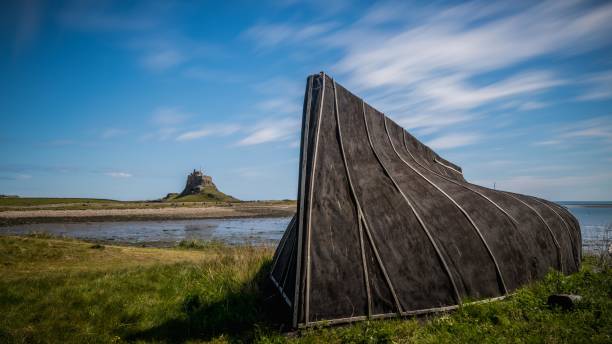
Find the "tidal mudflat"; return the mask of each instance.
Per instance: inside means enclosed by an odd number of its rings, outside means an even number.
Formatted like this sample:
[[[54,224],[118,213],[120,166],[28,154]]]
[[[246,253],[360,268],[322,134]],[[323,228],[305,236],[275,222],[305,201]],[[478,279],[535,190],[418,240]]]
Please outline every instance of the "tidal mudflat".
[[[45,233],[55,236],[76,238],[82,240],[166,247],[174,246],[179,242],[186,240],[213,241],[218,241],[230,244],[274,245],[279,241],[291,217],[272,217],[270,218],[243,218],[221,219],[172,220],[158,221],[121,221],[99,222],[63,223],[43,223],[19,225],[0,228],[0,233],[10,235],[24,235],[34,233]]]

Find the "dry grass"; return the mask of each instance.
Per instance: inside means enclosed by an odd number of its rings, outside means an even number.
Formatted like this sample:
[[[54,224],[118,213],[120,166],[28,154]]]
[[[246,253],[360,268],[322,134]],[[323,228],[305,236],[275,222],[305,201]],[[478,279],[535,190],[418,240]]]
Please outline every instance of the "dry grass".
[[[195,262],[212,261],[219,258],[219,252],[210,251],[162,250],[151,248],[141,248],[125,246],[115,246],[94,244],[67,239],[26,237],[10,237],[0,239],[0,256],[2,260],[0,267],[0,274],[4,280],[36,274],[60,274],[111,270],[135,267],[144,267],[159,264],[172,264],[182,262]]]

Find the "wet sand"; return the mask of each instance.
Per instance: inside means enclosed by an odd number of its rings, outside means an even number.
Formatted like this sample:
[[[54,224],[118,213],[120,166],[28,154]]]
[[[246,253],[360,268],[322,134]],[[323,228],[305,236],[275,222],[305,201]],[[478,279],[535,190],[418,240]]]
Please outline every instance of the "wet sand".
[[[71,210],[9,210],[0,212],[0,226],[5,226],[34,223],[92,222],[111,221],[134,221],[194,219],[234,218],[251,217],[283,217],[292,216],[295,211],[295,205],[279,204],[267,205],[237,204],[229,206],[183,207],[148,208],[116,209],[93,209]]]

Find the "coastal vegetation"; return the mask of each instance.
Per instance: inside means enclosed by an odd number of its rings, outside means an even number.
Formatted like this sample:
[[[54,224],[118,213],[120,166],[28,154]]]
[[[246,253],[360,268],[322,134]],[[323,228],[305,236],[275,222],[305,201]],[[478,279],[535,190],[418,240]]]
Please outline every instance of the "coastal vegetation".
[[[103,245],[62,238],[35,235],[27,237],[0,236],[0,343],[42,342],[247,342],[273,343],[292,342],[302,343],[454,342],[546,342],[550,343],[569,342],[609,343],[612,339],[612,271],[609,266],[590,256],[585,257],[581,271],[570,276],[564,276],[552,271],[542,280],[522,288],[505,301],[466,306],[454,312],[423,318],[372,321],[337,327],[308,329],[297,333],[285,333],[272,299],[267,297],[265,282],[274,250],[270,247],[233,246],[212,242],[185,241],[170,249],[161,249]],[[574,293],[582,295],[583,299],[572,311],[547,306],[547,297],[553,293]]]
[[[43,206],[52,205],[77,204],[84,204],[117,203],[118,201],[107,199],[85,198],[64,198],[28,197],[9,196],[11,197],[0,197],[0,207],[4,207],[8,206],[15,207]]]
[[[222,202],[235,203],[241,201],[218,190],[214,184],[204,186],[196,193],[183,195],[177,194],[170,194],[162,200],[165,202]]]
[[[229,206],[238,204],[253,205],[270,205],[295,204],[296,200],[273,200],[239,201],[217,200],[206,197],[199,197],[199,195],[190,195],[179,197],[176,193],[172,196],[163,200],[143,201],[125,201],[101,199],[89,198],[52,198],[32,197],[26,198],[20,197],[0,198],[0,211],[13,210],[61,210],[106,209],[130,209],[153,208],[186,207],[219,206]]]

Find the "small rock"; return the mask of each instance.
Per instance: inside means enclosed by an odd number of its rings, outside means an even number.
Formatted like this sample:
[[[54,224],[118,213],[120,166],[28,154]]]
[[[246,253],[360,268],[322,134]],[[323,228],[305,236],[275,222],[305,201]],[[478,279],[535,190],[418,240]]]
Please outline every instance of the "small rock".
[[[580,295],[570,294],[554,294],[549,296],[547,301],[548,305],[552,307],[554,306],[558,306],[565,310],[569,310],[575,308],[573,307],[583,299]]]

